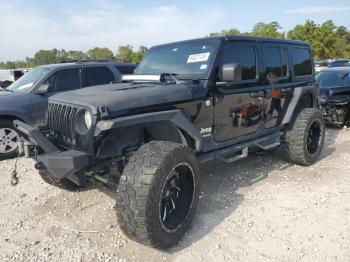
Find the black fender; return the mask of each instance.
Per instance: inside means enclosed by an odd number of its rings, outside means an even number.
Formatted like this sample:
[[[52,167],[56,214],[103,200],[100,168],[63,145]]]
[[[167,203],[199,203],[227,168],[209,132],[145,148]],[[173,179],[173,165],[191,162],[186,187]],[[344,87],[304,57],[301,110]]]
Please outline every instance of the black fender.
[[[294,88],[293,90],[291,99],[286,112],[283,119],[282,124],[289,124],[291,121],[294,114],[294,113],[300,104],[301,98],[302,98],[307,95],[312,97],[312,107],[314,108],[318,107],[318,102],[317,98],[318,92],[317,87],[312,84],[308,86],[303,86]]]
[[[198,153],[202,148],[202,136],[199,131],[180,109],[176,110],[165,111],[157,112],[147,113],[117,118],[109,120],[102,120],[97,123],[94,135],[98,136],[106,131],[118,128],[143,124],[148,124],[154,122],[165,121],[169,121],[182,131],[192,138],[195,142],[195,149]]]

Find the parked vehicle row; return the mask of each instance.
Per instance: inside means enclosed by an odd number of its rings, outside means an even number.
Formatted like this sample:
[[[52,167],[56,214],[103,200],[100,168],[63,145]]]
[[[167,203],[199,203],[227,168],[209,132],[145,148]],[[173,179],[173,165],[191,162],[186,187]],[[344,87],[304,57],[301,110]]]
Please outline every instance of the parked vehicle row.
[[[122,74],[131,74],[135,68],[135,64],[108,62],[96,62],[82,62],[55,64],[42,66],[33,69],[9,86],[2,92],[0,92],[0,159],[10,158],[18,155],[18,149],[19,133],[13,128],[13,120],[17,119],[34,126],[44,125],[45,123],[48,104],[48,98],[61,92],[92,86],[102,85],[121,81]]]
[[[315,70],[316,73],[320,72],[327,68],[340,67],[350,67],[350,59],[336,59],[338,60],[334,60],[316,61],[314,62]]]
[[[324,119],[318,107],[317,97],[319,92],[314,80],[314,65],[309,43],[297,41],[237,36],[220,37],[210,37],[155,46],[150,49],[132,75],[123,76],[124,83],[111,84],[60,93],[49,97],[46,124],[39,128],[19,120],[14,121],[15,128],[28,139],[20,144],[27,157],[33,157],[36,161],[35,167],[45,182],[67,190],[82,187],[89,181],[103,185],[116,193],[116,210],[119,226],[130,238],[147,245],[165,250],[177,244],[189,227],[195,214],[199,198],[201,179],[199,164],[216,159],[229,163],[245,158],[251,149],[271,150],[279,147],[282,155],[293,163],[311,166],[318,159],[323,147],[325,132]],[[49,78],[37,86],[37,92],[48,94],[52,82],[56,88],[59,77]],[[64,81],[63,90],[72,85],[72,81]]]

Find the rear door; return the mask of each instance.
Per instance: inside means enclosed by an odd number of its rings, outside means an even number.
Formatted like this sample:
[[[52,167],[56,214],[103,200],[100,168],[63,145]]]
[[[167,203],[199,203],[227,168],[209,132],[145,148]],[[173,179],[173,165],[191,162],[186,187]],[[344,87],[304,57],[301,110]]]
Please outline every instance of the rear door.
[[[262,59],[264,67],[263,76],[263,80],[266,85],[266,102],[267,106],[266,110],[265,125],[266,128],[270,128],[277,127],[281,123],[286,107],[286,99],[291,90],[290,85],[287,84],[291,82],[291,76],[290,69],[288,63],[288,51],[287,47],[280,44],[268,43],[262,45]]]
[[[224,141],[255,133],[263,122],[265,97],[264,99],[264,89],[260,87],[259,82],[258,47],[256,42],[239,42],[233,41],[224,43],[223,49],[219,59],[219,69],[225,64],[237,63],[241,65],[242,69],[242,80],[234,83],[233,82],[217,83],[215,98],[214,114],[215,136],[215,141]]]

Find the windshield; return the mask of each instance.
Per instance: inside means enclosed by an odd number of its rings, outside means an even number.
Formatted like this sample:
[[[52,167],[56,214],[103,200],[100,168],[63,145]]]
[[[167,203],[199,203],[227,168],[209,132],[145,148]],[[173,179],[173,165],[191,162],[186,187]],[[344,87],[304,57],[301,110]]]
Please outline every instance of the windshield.
[[[44,77],[45,77],[49,70],[50,69],[40,67],[31,70],[16,81],[9,86],[10,87],[7,87],[6,91],[15,92],[23,92],[23,93],[31,91],[34,86]]]
[[[344,72],[322,72],[316,75],[316,82],[320,87],[321,88],[327,88],[331,87],[340,86],[342,85],[342,81],[344,76]]]
[[[208,78],[210,68],[211,68],[219,42],[217,41],[211,41],[198,41],[174,44],[152,48],[149,51],[145,57],[136,69],[134,74],[139,75],[156,75],[164,73],[169,73],[177,76],[175,78],[183,78],[194,77],[202,79]]]

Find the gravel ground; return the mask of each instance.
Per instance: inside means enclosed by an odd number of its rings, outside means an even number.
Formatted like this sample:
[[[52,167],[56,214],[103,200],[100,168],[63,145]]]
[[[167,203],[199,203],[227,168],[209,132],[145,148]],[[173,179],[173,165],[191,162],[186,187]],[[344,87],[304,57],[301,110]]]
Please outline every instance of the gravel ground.
[[[21,159],[19,163],[20,184],[16,187],[9,186],[9,176],[14,164],[14,160],[0,162],[0,261],[214,261],[295,261],[350,261],[350,133],[346,130],[328,129],[325,148],[320,161],[312,167],[302,167],[290,164],[280,159],[277,151],[272,154],[261,153],[250,156],[245,160],[228,165],[219,162],[208,164],[202,167],[203,184],[199,208],[191,229],[178,246],[164,253],[141,245],[127,239],[120,230],[115,217],[114,200],[107,192],[93,186],[76,192],[66,192],[43,183],[33,168],[33,161],[29,159]]]

